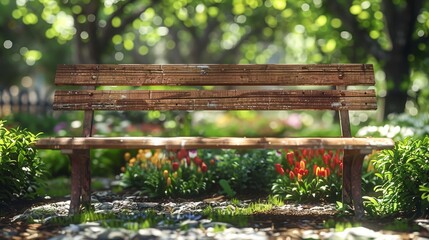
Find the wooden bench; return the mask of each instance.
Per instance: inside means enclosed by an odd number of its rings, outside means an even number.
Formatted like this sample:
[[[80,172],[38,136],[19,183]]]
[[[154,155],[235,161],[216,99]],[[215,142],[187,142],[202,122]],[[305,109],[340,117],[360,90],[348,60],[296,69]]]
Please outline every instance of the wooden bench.
[[[362,162],[365,155],[374,149],[392,148],[394,144],[391,139],[381,138],[353,138],[350,129],[349,110],[375,110],[377,106],[375,90],[366,88],[347,89],[347,86],[358,85],[375,86],[373,66],[368,64],[296,65],[165,65],[58,65],[54,84],[61,86],[74,86],[76,90],[56,90],[53,105],[54,110],[84,110],[83,133],[81,137],[52,137],[39,139],[35,146],[42,149],[59,149],[68,154],[71,161],[71,201],[70,214],[79,212],[81,204],[90,205],[90,149],[103,148],[135,149],[140,148],[192,149],[205,148],[219,148],[248,149],[253,148],[278,149],[319,148],[345,150],[343,168],[343,188],[342,195],[344,204],[353,204],[356,216],[363,216],[364,212],[361,194],[361,176]],[[93,119],[95,110],[121,111],[176,110],[333,110],[339,112],[342,136],[335,138],[322,137],[314,138],[265,138],[220,137],[214,138],[196,137],[106,137],[93,135]],[[147,90],[140,88],[149,86],[190,86],[194,89]],[[96,90],[100,86],[131,86],[133,90]],[[214,90],[206,90],[201,86],[215,86]]]

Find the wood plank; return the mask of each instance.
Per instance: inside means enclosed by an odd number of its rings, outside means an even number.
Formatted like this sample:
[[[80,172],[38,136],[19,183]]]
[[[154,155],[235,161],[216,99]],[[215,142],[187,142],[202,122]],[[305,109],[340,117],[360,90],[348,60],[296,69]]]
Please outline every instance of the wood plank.
[[[242,65],[232,64],[209,64],[205,65],[197,64],[182,65],[176,64],[163,65],[147,64],[127,64],[123,65],[105,64],[100,65],[88,64],[82,65],[58,65],[55,80],[56,85],[93,85],[124,86],[179,85],[206,86],[217,85],[291,85],[295,86],[310,85],[374,85],[374,73],[372,64],[311,64],[305,65],[295,64],[246,64]]]
[[[346,91],[332,90],[186,90],[165,91],[157,90],[143,90],[115,91],[111,90],[97,91],[81,90],[83,91],[56,91],[53,106],[55,110],[279,110],[302,109],[331,110],[345,109],[352,110],[374,110],[377,106],[375,94],[375,90],[350,90]]]
[[[362,150],[381,149],[388,149],[393,148],[394,143],[391,139],[381,138],[248,138],[226,137],[213,138],[195,137],[87,137],[57,137],[39,139],[35,144],[36,148],[47,149],[82,149],[93,148],[136,149],[140,148],[147,149],[156,149],[160,148],[171,149],[178,149],[182,148],[191,149],[203,148],[210,149],[247,149],[251,148],[272,149],[295,149],[306,148],[345,149],[358,149]]]

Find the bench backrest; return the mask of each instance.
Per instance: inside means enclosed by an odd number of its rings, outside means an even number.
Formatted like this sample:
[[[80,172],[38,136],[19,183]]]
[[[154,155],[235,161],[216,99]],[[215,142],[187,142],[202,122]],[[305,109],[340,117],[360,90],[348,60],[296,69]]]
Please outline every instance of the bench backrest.
[[[335,110],[340,112],[343,136],[351,136],[348,110],[373,110],[377,108],[375,89],[347,89],[348,86],[357,86],[362,85],[371,86],[375,85],[373,67],[369,64],[330,64],[296,65],[275,64],[261,65],[232,65],[218,64],[202,65],[198,64],[188,65],[146,65],[142,64],[124,65],[114,65],[104,64],[100,65],[59,65],[56,73],[55,84],[69,86],[83,86],[83,88],[74,90],[56,90],[52,107],[56,110],[85,110],[84,131],[85,136],[91,136],[93,110],[231,110],[287,110],[300,109]],[[96,90],[97,86],[130,86],[134,88],[127,90]],[[171,86],[171,90],[148,90],[149,86]],[[193,89],[178,89],[174,86],[191,86]],[[214,88],[203,88],[207,86],[224,86],[224,89]],[[147,87],[142,90],[137,87]],[[248,86],[261,86],[256,88]]]

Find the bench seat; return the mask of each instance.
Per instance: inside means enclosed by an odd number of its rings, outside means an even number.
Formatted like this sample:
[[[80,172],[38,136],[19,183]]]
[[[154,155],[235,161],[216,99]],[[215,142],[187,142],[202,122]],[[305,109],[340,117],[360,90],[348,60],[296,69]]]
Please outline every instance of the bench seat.
[[[233,149],[300,149],[304,148],[321,149],[334,149],[359,150],[363,152],[367,152],[372,150],[390,148],[395,144],[391,139],[383,138],[287,138],[274,138],[270,137],[256,138],[222,137],[215,138],[193,137],[60,137],[54,138],[42,138],[36,144],[36,148],[47,149],[136,149],[158,149],[160,148],[174,150],[183,148],[188,149],[199,149],[203,148],[212,149],[220,149],[224,148]]]

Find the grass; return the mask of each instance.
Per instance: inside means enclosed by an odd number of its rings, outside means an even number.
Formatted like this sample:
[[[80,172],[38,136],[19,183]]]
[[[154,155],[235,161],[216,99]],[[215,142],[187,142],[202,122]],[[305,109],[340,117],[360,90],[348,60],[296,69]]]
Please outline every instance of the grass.
[[[163,217],[159,216],[156,212],[151,210],[146,211],[129,213],[114,214],[116,213],[95,213],[91,211],[87,211],[82,213],[69,216],[62,216],[56,217],[51,219],[49,223],[54,225],[65,226],[72,224],[78,224],[90,222],[100,222],[103,227],[108,228],[124,228],[124,229],[137,231],[137,230],[146,228],[155,227],[160,221],[169,222]]]
[[[68,216],[57,216],[50,219],[48,223],[49,224],[60,226],[66,226],[72,224],[79,224],[89,222],[100,222],[103,227],[108,228],[123,228],[129,230],[136,230],[145,228],[156,227],[158,223],[162,222],[168,225],[175,224],[175,221],[169,216],[158,215],[156,211],[150,210],[135,212],[109,213],[96,213],[92,211],[86,211],[79,214]],[[261,200],[257,202],[251,203],[243,207],[238,199],[233,199],[227,207],[222,209],[209,206],[202,210],[202,214],[204,218],[212,219],[212,221],[229,223],[239,227],[243,227],[248,226],[253,214],[268,211],[272,209],[276,206],[282,205],[283,201],[275,197],[270,196],[267,200]],[[226,226],[220,226],[215,229],[217,231],[223,231]],[[50,184],[62,183],[62,181],[56,181]],[[187,226],[182,226],[182,228],[187,228]]]
[[[70,194],[70,178],[66,177],[58,177],[60,178],[55,178],[47,180],[42,187],[38,188],[37,193],[40,196],[49,196],[54,198],[57,197],[63,197]],[[91,189],[94,191],[101,190],[105,190],[105,185],[101,180],[94,178],[93,177],[91,185]],[[115,191],[121,191],[119,190],[115,189],[117,190]]]
[[[203,211],[203,216],[214,221],[230,223],[239,227],[243,227],[247,226],[252,219],[252,215],[256,213],[260,213],[268,211],[273,209],[274,207],[283,205],[284,204],[283,200],[273,196],[269,196],[266,201],[260,201],[252,203],[244,207],[239,207],[240,203],[238,199],[232,199],[230,205],[226,206],[226,208],[213,208],[210,206],[206,207]]]

